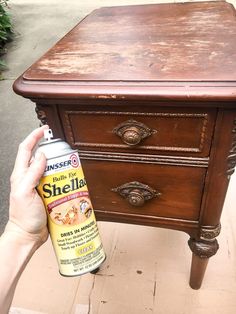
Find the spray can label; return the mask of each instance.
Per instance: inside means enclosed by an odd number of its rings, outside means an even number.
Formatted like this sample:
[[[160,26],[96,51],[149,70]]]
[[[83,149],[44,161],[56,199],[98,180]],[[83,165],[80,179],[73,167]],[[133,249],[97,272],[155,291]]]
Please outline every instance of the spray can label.
[[[89,272],[95,269],[104,261],[105,257],[98,230],[95,217],[84,176],[77,151],[66,155],[48,160],[46,169],[37,189],[43,200],[48,216],[48,225],[50,234],[59,265],[59,270],[62,275],[69,276],[80,275],[84,273]]]

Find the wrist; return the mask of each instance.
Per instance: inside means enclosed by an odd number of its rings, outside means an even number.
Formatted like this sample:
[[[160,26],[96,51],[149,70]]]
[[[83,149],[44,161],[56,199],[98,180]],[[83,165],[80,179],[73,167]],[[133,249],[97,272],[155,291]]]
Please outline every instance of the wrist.
[[[37,231],[37,233],[28,232],[21,227],[13,221],[9,220],[5,228],[4,234],[3,235],[9,238],[9,241],[13,240],[15,244],[23,247],[27,247],[33,253],[47,240],[48,236],[48,232],[46,227],[41,230]]]

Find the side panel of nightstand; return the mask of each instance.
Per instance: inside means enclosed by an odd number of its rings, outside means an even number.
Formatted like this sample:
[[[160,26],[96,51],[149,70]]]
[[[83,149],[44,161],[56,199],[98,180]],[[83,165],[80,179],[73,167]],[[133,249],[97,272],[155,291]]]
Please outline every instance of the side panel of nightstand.
[[[199,223],[199,228],[197,237],[190,237],[188,244],[193,254],[192,259],[190,281],[190,286],[194,289],[200,289],[209,258],[215,254],[219,248],[218,242],[216,238],[219,234],[221,229],[220,218],[230,178],[234,170],[236,162],[236,110],[219,110],[214,134],[209,167],[205,182],[204,194],[202,204],[202,208]]]
[[[234,169],[236,162],[236,110],[219,110],[211,152],[209,168],[207,178],[206,176],[205,191],[202,206],[202,212],[200,220],[200,224],[204,226],[216,226],[219,222],[230,177],[234,171]]]

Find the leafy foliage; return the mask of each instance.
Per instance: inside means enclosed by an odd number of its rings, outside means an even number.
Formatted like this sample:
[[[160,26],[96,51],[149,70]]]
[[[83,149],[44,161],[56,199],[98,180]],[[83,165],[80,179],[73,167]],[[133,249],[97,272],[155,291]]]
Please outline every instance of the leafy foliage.
[[[4,48],[5,44],[11,40],[12,38],[13,33],[12,26],[11,22],[10,17],[6,9],[7,7],[7,1],[9,0],[0,0],[0,57],[6,52],[6,49]],[[5,63],[0,59],[0,70],[5,68]]]

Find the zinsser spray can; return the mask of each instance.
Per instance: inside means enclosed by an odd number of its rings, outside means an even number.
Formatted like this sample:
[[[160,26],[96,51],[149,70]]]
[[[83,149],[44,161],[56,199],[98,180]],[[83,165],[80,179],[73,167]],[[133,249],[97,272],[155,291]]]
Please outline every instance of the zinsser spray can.
[[[47,161],[47,165],[44,174],[39,183],[37,189],[44,203],[48,218],[48,225],[49,231],[58,262],[60,275],[71,276],[80,275],[95,270],[105,259],[105,255],[100,238],[94,213],[80,161],[79,156],[76,150],[72,150],[68,144],[60,139],[52,139],[52,132],[50,129],[45,131],[45,141],[40,144],[38,149],[45,154]]]

